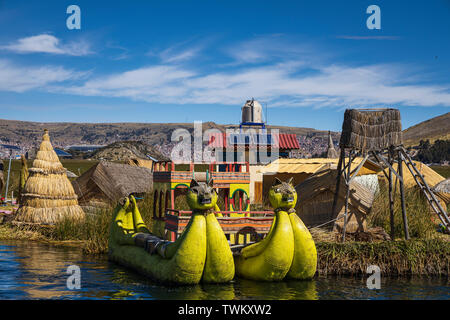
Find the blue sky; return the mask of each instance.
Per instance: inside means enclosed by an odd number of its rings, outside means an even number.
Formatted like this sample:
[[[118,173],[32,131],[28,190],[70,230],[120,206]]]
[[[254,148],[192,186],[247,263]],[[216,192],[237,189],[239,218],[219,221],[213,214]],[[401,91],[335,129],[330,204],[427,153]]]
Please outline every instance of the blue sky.
[[[450,103],[450,0],[425,1],[255,1],[251,0],[231,1],[208,0],[200,1],[61,1],[0,1],[0,118],[32,121],[107,122],[191,122],[198,120],[230,124],[239,123],[241,107],[247,99],[254,97],[268,107],[268,124],[341,130],[344,108],[369,107],[395,107],[401,110],[404,128],[449,111]],[[69,30],[66,26],[66,8],[73,3],[81,8],[81,30]],[[374,4],[381,8],[381,30],[369,30],[366,25],[368,6]]]

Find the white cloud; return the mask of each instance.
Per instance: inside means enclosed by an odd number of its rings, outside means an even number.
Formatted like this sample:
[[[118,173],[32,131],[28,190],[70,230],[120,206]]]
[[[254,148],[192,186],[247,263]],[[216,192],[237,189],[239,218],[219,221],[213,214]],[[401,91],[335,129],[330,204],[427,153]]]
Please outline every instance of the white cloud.
[[[6,60],[0,60],[0,91],[24,92],[28,90],[39,88],[44,88],[49,85],[66,81],[79,79],[86,75],[86,73],[76,72],[57,66],[22,67],[13,64]]]
[[[169,50],[161,63],[91,78],[79,84],[57,83],[73,77],[73,72],[62,68],[56,70],[60,78],[47,80],[41,79],[36,69],[32,69],[37,80],[33,82],[33,77],[16,77],[20,83],[12,87],[17,91],[39,86],[48,91],[88,96],[120,97],[147,102],[175,104],[212,104],[239,105],[251,97],[267,102],[269,107],[321,107],[398,106],[450,106],[450,87],[448,83],[440,85],[425,85],[420,83],[424,78],[423,70],[415,70],[409,65],[395,64],[353,65],[324,62],[312,47],[304,45],[291,45],[272,35],[266,42],[261,38],[236,45],[234,53],[228,51],[235,65],[227,69],[217,68],[210,72],[211,68],[193,67],[187,59],[194,54],[187,51],[177,52]],[[0,72],[0,88],[9,86],[8,79]]]
[[[315,51],[310,45],[305,42],[299,42],[298,40],[287,37],[282,34],[272,34],[274,35],[260,36],[250,40],[241,42],[228,47],[224,51],[233,58],[233,62],[229,65],[250,64],[264,63],[272,61],[284,61],[288,60],[305,61],[314,58]]]
[[[176,52],[171,48],[167,49],[160,53],[160,57],[163,62],[166,63],[173,63],[185,61],[189,60],[196,56],[201,49],[199,48],[201,47],[193,47],[195,48],[184,49],[186,50],[180,52]]]
[[[28,53],[45,53],[67,55],[78,56],[82,56],[87,55],[91,53],[88,42],[82,41],[72,42],[65,44],[61,44],[60,40],[52,35],[48,34],[42,34],[38,35],[19,39],[14,42],[4,46],[0,46],[0,50],[1,49],[23,54]]]
[[[401,80],[392,73],[392,69],[402,69],[398,66],[380,65],[357,67],[331,65],[316,68],[313,72],[302,72],[303,64],[294,62],[242,69],[232,72],[219,72],[208,74],[201,74],[179,66],[153,66],[129,71],[87,81],[83,86],[64,89],[69,92],[83,95],[125,97],[150,102],[177,104],[223,104],[227,105],[240,104],[251,96],[268,102],[270,106],[310,106],[314,107],[386,105],[433,106],[437,105],[450,106],[450,97],[449,88],[444,86],[401,85]]]

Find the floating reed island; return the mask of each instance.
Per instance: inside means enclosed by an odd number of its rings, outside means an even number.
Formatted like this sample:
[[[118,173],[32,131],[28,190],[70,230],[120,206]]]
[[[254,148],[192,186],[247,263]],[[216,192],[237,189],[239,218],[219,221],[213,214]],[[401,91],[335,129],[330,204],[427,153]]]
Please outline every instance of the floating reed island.
[[[85,213],[78,204],[77,197],[72,186],[66,174],[66,170],[62,165],[52,146],[47,128],[45,129],[41,145],[32,166],[29,170],[29,176],[23,188],[21,196],[21,202],[16,215],[15,220],[21,222],[43,224],[54,224],[65,218],[71,218],[77,220],[85,217]]]

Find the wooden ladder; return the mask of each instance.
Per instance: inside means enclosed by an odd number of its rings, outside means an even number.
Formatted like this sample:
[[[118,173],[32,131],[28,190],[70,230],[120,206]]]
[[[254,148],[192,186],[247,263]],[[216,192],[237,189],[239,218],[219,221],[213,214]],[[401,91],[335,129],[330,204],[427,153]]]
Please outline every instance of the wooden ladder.
[[[433,209],[443,224],[448,230],[450,226],[450,220],[446,210],[444,210],[440,203],[437,199],[435,195],[426,182],[424,177],[416,167],[416,165],[411,158],[405,149],[401,145],[398,149],[402,158],[413,177],[415,181],[422,191]]]

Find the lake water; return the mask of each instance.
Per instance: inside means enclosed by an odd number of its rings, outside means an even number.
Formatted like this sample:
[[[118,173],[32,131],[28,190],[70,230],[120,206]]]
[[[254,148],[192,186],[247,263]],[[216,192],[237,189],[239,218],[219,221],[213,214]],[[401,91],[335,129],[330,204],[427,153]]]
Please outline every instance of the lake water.
[[[366,277],[319,277],[311,281],[287,281],[272,283],[264,283],[238,279],[228,284],[173,287],[159,285],[144,277],[108,261],[106,256],[89,256],[74,248],[62,248],[35,242],[19,241],[0,241],[0,299],[437,299],[450,300],[450,286],[447,278],[382,278],[380,290],[371,290],[366,287]],[[69,290],[66,283],[69,276],[66,272],[69,265],[79,265],[81,272],[81,288],[77,290]]]

